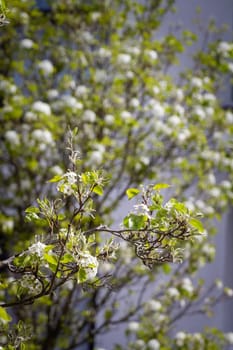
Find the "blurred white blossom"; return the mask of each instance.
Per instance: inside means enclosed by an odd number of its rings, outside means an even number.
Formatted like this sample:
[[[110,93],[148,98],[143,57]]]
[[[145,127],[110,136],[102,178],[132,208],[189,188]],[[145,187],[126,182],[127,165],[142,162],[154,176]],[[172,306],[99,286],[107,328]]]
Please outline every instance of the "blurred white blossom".
[[[155,300],[150,300],[146,302],[144,307],[146,312],[152,312],[150,311],[154,312],[158,311],[162,309],[162,305],[159,301]]]
[[[145,52],[146,56],[147,56],[152,60],[157,60],[158,59],[158,55],[156,51],[154,50],[146,50]]]
[[[177,346],[181,347],[183,346],[187,336],[184,332],[181,331],[177,333],[175,337],[175,339]]]
[[[35,111],[41,113],[42,113],[49,116],[50,114],[51,116],[51,110],[50,105],[44,102],[40,101],[37,101],[33,103],[32,107],[33,111]]]
[[[107,116],[106,114],[104,118],[106,123],[106,124],[110,125],[114,124],[115,118],[113,115],[109,114],[107,114]]]
[[[45,129],[34,129],[32,133],[32,138],[37,141],[42,142],[45,144],[53,144],[53,137],[50,131]]]
[[[38,63],[38,67],[45,77],[46,76],[51,75],[54,71],[54,67],[51,61],[50,61],[46,59],[47,60],[43,60]]]
[[[191,78],[191,84],[192,86],[197,88],[201,88],[203,85],[202,79],[201,79],[198,77],[195,77]]]
[[[140,324],[138,322],[132,321],[128,323],[127,330],[132,333],[136,333],[140,328]]]
[[[225,334],[225,338],[227,342],[231,345],[233,345],[233,332],[229,332]]]
[[[22,39],[20,43],[20,46],[23,48],[27,49],[31,49],[34,45],[34,43],[31,39],[25,38],[26,39]]]
[[[18,146],[20,144],[20,140],[19,135],[15,130],[8,130],[7,132],[6,130],[5,137],[6,141],[10,143],[13,146]]]
[[[38,243],[34,243],[32,246],[31,245],[28,249],[29,252],[33,254],[37,254],[40,257],[42,257],[44,253],[44,248],[45,250],[46,245],[40,242],[36,242]]]
[[[183,278],[181,283],[182,289],[183,289],[187,292],[189,293],[193,293],[194,289],[192,282],[188,277],[184,277],[186,278]]]
[[[83,121],[87,122],[94,123],[96,119],[96,115],[94,111],[90,110],[85,110],[83,114]]]
[[[117,57],[117,63],[120,65],[128,65],[131,61],[131,56],[128,54],[122,54],[124,53],[120,54]]]
[[[93,279],[96,275],[98,271],[98,267],[99,265],[98,261],[96,257],[91,255],[89,252],[82,252],[81,256],[78,260],[79,265],[85,270],[87,279]]]
[[[155,339],[151,339],[147,344],[147,346],[149,350],[158,350],[160,349],[160,345],[159,341]]]

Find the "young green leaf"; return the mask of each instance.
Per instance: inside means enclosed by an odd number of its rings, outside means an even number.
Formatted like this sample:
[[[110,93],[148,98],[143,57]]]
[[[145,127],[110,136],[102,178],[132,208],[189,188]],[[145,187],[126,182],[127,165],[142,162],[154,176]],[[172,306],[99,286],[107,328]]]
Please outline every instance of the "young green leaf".
[[[103,189],[100,185],[96,185],[93,189],[93,192],[100,196],[104,195],[103,194]]]
[[[7,323],[11,321],[12,319],[10,315],[8,314],[4,308],[0,306],[0,321],[3,323]]]
[[[130,188],[126,190],[126,193],[129,200],[131,199],[140,193],[140,190],[139,190],[135,188]]]
[[[198,220],[194,218],[191,218],[189,221],[190,225],[197,229],[200,233],[203,233],[204,232],[204,228],[202,223]]]
[[[170,187],[170,185],[168,184],[163,183],[159,183],[154,186],[153,187],[154,190],[159,191],[162,189],[165,189]]]

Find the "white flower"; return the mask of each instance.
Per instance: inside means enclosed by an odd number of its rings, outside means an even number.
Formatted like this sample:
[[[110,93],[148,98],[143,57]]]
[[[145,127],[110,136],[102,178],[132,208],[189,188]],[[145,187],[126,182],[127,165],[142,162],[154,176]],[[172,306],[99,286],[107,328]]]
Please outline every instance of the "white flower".
[[[34,46],[34,42],[30,39],[24,38],[26,39],[22,39],[20,43],[20,45],[22,48],[29,49],[33,47]]]
[[[140,103],[138,99],[136,98],[132,98],[129,103],[130,106],[134,108],[136,108],[140,106]]]
[[[128,54],[119,54],[117,58],[117,63],[120,65],[128,65],[131,61],[131,56]]]
[[[201,120],[205,119],[206,115],[205,110],[204,111],[203,107],[199,106],[195,106],[194,109],[194,114],[198,116]]]
[[[232,122],[233,124],[233,113],[229,111],[227,111],[225,117],[227,122],[231,124]]]
[[[232,345],[233,345],[233,332],[229,332],[225,334],[225,338],[228,343]]]
[[[146,302],[145,305],[145,311],[149,311],[147,312],[153,311],[151,312],[156,311],[154,312],[161,310],[162,306],[162,304],[158,301],[154,300],[150,300]]]
[[[209,184],[214,185],[216,184],[216,178],[214,174],[212,173],[211,173],[207,175],[207,180]]]
[[[102,163],[103,159],[103,152],[102,152],[98,150],[94,150],[96,151],[92,151],[89,158],[89,163],[91,164],[100,165]]]
[[[139,48],[135,46],[131,46],[133,47],[129,47],[127,48],[127,52],[128,52],[136,56],[138,56],[140,53],[140,48]]]
[[[175,337],[176,343],[179,347],[183,346],[186,338],[186,334],[183,332],[178,332]]]
[[[145,345],[146,345],[144,341],[141,339],[137,339],[133,344],[134,348],[137,350],[143,350],[145,349]]]
[[[145,53],[151,60],[157,60],[158,59],[158,55],[156,51],[152,50],[146,50]]]
[[[35,113],[31,111],[28,111],[26,112],[24,117],[25,121],[29,122],[37,120],[37,116],[36,113]]]
[[[229,297],[232,297],[233,295],[233,289],[229,288],[225,288],[224,290],[225,294]]]
[[[134,208],[136,212],[144,214],[148,214],[150,211],[150,210],[146,204],[142,203],[134,205]]]
[[[71,185],[75,184],[77,181],[77,175],[76,173],[72,171],[69,171],[64,174],[64,178],[66,178],[68,183]]]
[[[232,45],[230,43],[222,41],[223,42],[220,42],[217,49],[219,53],[220,53],[225,57],[227,57],[229,53],[229,52],[232,48]]]
[[[88,31],[81,31],[80,36],[80,38],[81,36],[83,40],[89,43],[91,43],[94,39],[93,35]]]
[[[81,102],[77,101],[78,100],[74,97],[69,95],[66,95],[62,96],[62,101],[63,101],[65,106],[75,110],[79,110],[83,108],[83,104]]]
[[[202,249],[203,253],[210,257],[211,258],[212,256],[213,258],[215,254],[215,250],[216,251],[214,246],[210,245],[212,244],[205,243],[202,247]]]
[[[85,269],[87,279],[93,279],[96,275],[98,271],[98,267],[99,265],[98,261],[96,257],[91,255],[89,252],[82,252],[82,254],[78,261],[81,267]]]
[[[39,129],[35,129],[32,133],[32,138],[37,141],[42,142],[45,144],[53,144],[53,138],[51,133],[49,132],[51,131]]]
[[[176,99],[179,101],[182,101],[184,97],[184,94],[182,89],[181,88],[177,88],[175,92]]]
[[[223,287],[223,282],[221,280],[217,279],[215,282],[216,286],[218,289],[222,289]]]
[[[50,100],[54,100],[54,99],[58,98],[59,94],[58,90],[54,89],[51,89],[47,91],[47,96]]]
[[[46,246],[46,245],[40,242],[38,242],[34,244],[28,248],[29,252],[33,254],[37,254],[40,257],[42,257],[44,252],[44,250]]]
[[[96,119],[96,115],[94,111],[90,110],[85,110],[83,114],[83,120],[86,122],[94,123]]]
[[[95,73],[94,78],[97,83],[102,83],[106,82],[108,77],[106,71],[102,69],[96,69]]]
[[[179,104],[177,104],[174,106],[174,110],[181,116],[183,116],[185,112],[185,111],[184,107]]]
[[[191,84],[192,86],[197,88],[201,88],[203,84],[202,80],[198,77],[193,77],[191,80]]]
[[[129,79],[133,79],[134,75],[135,74],[131,71],[127,71],[126,73],[126,77]]]
[[[79,97],[81,97],[86,96],[88,92],[88,88],[84,85],[81,85],[77,86],[77,87],[75,91],[75,94]]]
[[[231,189],[232,187],[232,186],[231,182],[227,180],[223,180],[220,184],[224,189]]]
[[[155,117],[159,118],[164,116],[165,110],[161,103],[153,99],[151,99],[148,104],[149,108],[150,107],[154,117]]]
[[[171,116],[170,116],[168,120],[169,124],[170,124],[175,127],[176,126],[178,126],[181,122],[181,121],[180,117],[176,116],[177,115],[173,115]]]
[[[159,94],[160,90],[158,86],[153,86],[152,90],[155,95]]]
[[[54,71],[54,67],[51,61],[50,61],[46,59],[47,60],[43,60],[38,63],[38,67],[45,76],[51,75]]]
[[[114,123],[115,117],[113,115],[107,114],[107,116],[106,114],[104,118],[106,123],[106,124],[111,125]]]
[[[215,95],[214,95],[210,93],[205,93],[203,96],[204,101],[211,102],[215,102],[216,100],[216,99]]]
[[[187,277],[185,278],[183,278],[182,281],[182,288],[189,293],[192,293],[194,289],[192,283],[192,281]]]
[[[51,116],[51,109],[49,105],[49,104],[46,103],[41,101],[37,101],[33,103],[32,108],[33,110],[37,112],[42,113],[49,116],[50,114]]]
[[[161,80],[159,83],[160,88],[165,91],[167,89],[168,85],[168,84],[166,80]]]
[[[232,74],[233,72],[233,63],[231,62],[229,62],[228,65],[228,69]]]
[[[12,231],[14,227],[14,221],[10,219],[5,220],[2,224],[2,228],[3,232],[12,232]]]
[[[185,202],[185,206],[187,207],[189,211],[194,211],[195,209],[194,203],[190,200],[189,200]]]
[[[131,118],[132,118],[132,116],[130,112],[126,111],[122,111],[120,115],[123,120],[127,120]]]
[[[98,54],[99,56],[103,58],[110,58],[111,56],[111,51],[108,49],[101,47],[100,49],[99,47]]]
[[[138,331],[140,327],[139,323],[134,321],[133,321],[129,322],[129,323],[127,327],[127,330],[132,333],[134,333]]]
[[[160,348],[160,342],[159,344],[158,340],[154,339],[152,339],[147,343],[148,349],[153,350],[159,350]]]
[[[180,294],[177,288],[173,287],[169,287],[171,288],[168,288],[167,292],[168,296],[173,297],[171,298],[176,298],[180,296]]]
[[[221,192],[219,188],[215,187],[209,190],[209,194],[213,197],[218,198],[221,194]]]
[[[209,117],[213,116],[214,112],[214,108],[209,106],[210,107],[206,107],[205,110],[207,116]]]
[[[8,142],[13,146],[18,146],[20,143],[20,139],[18,133],[14,130],[8,130],[7,132],[6,130],[5,137],[7,141]]]
[[[92,12],[91,15],[92,22],[93,20],[94,22],[98,20],[101,16],[101,13],[99,12]],[[101,350],[100,348],[97,350]],[[103,350],[105,349],[101,349]]]
[[[182,143],[186,141],[190,136],[191,134],[189,130],[187,129],[183,129],[182,131],[178,133],[177,138],[180,143]]]

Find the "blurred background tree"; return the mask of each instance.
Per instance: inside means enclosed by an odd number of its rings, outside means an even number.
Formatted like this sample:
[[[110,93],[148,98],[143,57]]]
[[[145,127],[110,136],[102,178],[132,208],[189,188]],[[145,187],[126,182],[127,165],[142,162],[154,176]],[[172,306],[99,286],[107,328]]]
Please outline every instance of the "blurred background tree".
[[[191,334],[178,334],[172,338],[171,333],[177,321],[187,313],[201,312],[210,315],[215,304],[223,295],[232,296],[232,291],[224,287],[221,281],[214,281],[210,287],[196,277],[199,270],[214,259],[215,249],[212,238],[215,232],[213,218],[220,218],[233,199],[232,176],[233,162],[232,153],[233,113],[222,108],[218,96],[223,84],[232,73],[233,45],[222,40],[222,29],[217,29],[213,21],[208,23],[201,34],[201,40],[193,33],[178,26],[169,28],[163,39],[157,34],[165,16],[174,9],[175,0],[148,0],[144,2],[128,0],[99,1],[57,0],[41,2],[27,1],[11,1],[9,15],[10,23],[1,28],[0,44],[1,168],[1,217],[1,259],[6,258],[25,249],[34,236],[45,233],[44,225],[38,228],[25,222],[25,208],[33,204],[36,198],[55,195],[46,182],[52,177],[64,173],[69,166],[67,151],[67,131],[79,127],[74,147],[80,152],[80,172],[99,169],[110,176],[103,195],[95,199],[96,219],[86,221],[88,228],[103,223],[115,225],[120,222],[126,205],[123,200],[127,188],[153,182],[166,182],[170,184],[169,194],[185,201],[190,211],[199,210],[205,216],[206,238],[184,244],[183,263],[173,266],[168,263],[154,266],[152,271],[136,260],[130,247],[121,245],[117,263],[110,262],[102,267],[103,272],[111,275],[109,288],[84,290],[74,283],[61,288],[54,294],[33,304],[11,308],[14,321],[21,320],[32,327],[31,338],[27,342],[26,349],[94,349],[102,335],[114,326],[125,324],[129,349],[160,349],[192,348],[222,349],[224,341],[231,339],[216,330],[204,332],[196,338]],[[193,43],[198,43],[193,59],[192,67],[180,69],[179,77],[173,79],[172,70],[179,65],[180,57]]]

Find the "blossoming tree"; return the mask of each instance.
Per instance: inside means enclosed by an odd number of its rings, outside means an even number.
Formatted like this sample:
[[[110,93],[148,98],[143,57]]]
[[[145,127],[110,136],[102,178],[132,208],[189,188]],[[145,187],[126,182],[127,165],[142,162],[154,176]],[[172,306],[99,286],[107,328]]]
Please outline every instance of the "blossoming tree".
[[[10,22],[2,27],[0,40],[1,168],[1,237],[1,292],[0,296],[1,344],[4,349],[26,348],[31,350],[60,349],[95,349],[102,340],[102,335],[118,325],[124,325],[126,345],[112,343],[112,349],[222,349],[226,343],[232,343],[232,335],[209,329],[197,334],[193,334],[177,329],[177,322],[188,313],[200,312],[209,316],[215,304],[223,297],[231,297],[233,292],[217,279],[210,287],[197,277],[199,269],[214,259],[215,249],[212,239],[214,233],[213,218],[220,217],[233,198],[231,141],[233,130],[233,113],[222,107],[217,95],[232,71],[233,44],[221,40],[222,32],[211,22],[205,29],[205,50],[194,33],[174,27],[161,39],[157,34],[164,17],[174,6],[174,0],[122,1],[47,1],[46,7],[38,8],[33,0],[20,2],[12,1],[8,15]],[[179,78],[173,78],[172,69],[179,61],[180,54],[195,42],[201,46],[193,58],[193,67],[181,70]],[[127,199],[132,205],[128,213],[124,214]],[[203,214],[205,230],[198,218]]]

